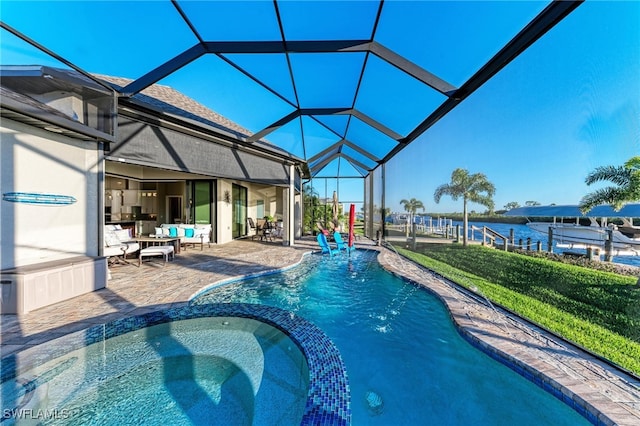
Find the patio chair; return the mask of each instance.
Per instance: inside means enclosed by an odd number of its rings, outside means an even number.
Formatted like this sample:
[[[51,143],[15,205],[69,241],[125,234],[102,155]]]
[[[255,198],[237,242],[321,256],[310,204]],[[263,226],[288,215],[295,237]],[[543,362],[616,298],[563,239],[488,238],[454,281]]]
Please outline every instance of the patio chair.
[[[334,240],[336,243],[338,250],[347,250],[347,251],[355,249],[355,245],[351,247],[348,246],[347,242],[346,242],[342,239],[342,235],[337,231],[333,233]]]
[[[278,238],[282,238],[284,231],[283,233],[284,226],[283,221],[279,220],[274,225],[274,230],[273,235]]]
[[[274,239],[274,235],[276,230],[275,225],[273,222],[265,221],[264,225],[262,227],[262,234],[260,239],[262,240],[269,241],[273,241]]]
[[[321,233],[319,234],[318,234],[316,238],[319,245],[322,251],[322,254],[328,253],[331,256],[336,253],[340,253],[340,250],[336,248],[332,248],[328,242],[325,235]]]
[[[252,240],[258,235],[258,230],[256,225],[252,218],[247,218],[248,231],[248,235],[250,235]]]
[[[269,221],[265,218],[261,219],[258,219],[257,224],[257,235],[259,235],[261,241],[273,241],[274,239],[275,223]]]

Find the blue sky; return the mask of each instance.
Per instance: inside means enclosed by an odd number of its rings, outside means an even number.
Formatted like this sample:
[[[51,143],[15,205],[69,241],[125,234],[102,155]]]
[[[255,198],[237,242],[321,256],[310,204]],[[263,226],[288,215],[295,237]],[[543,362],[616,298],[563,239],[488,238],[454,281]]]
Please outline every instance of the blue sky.
[[[432,199],[436,187],[449,181],[452,170],[459,167],[484,174],[496,185],[495,205],[498,210],[511,200],[523,204],[530,199],[545,204],[575,204],[592,188],[583,183],[588,172],[601,165],[619,165],[640,151],[640,2],[587,1],[435,126],[402,151],[387,165],[387,205],[399,212],[401,198],[419,198],[431,213],[461,211],[461,202],[444,197],[438,205]],[[136,78],[195,44],[196,40],[180,20],[170,2],[2,1],[0,12],[2,20],[86,71],[130,78]],[[545,6],[546,2],[413,2],[388,1],[384,5],[376,40],[458,87]],[[258,131],[290,112],[294,96],[290,82],[281,78],[288,65],[283,55],[229,56],[284,95],[282,100],[246,78],[221,59],[211,55],[197,60],[159,83],[172,86],[250,130]],[[374,57],[367,64],[356,107],[403,135],[407,133],[445,99]],[[369,38],[375,8],[371,2],[284,2],[279,3],[289,39]],[[267,18],[274,15],[272,2],[215,2],[188,1],[180,2],[207,40],[271,40],[279,38],[279,29]],[[349,103],[365,55],[352,53],[348,56],[291,55],[291,66],[303,75],[298,81],[300,106],[335,106]],[[299,155],[310,155],[335,142],[335,135],[308,118],[271,133],[267,139]],[[1,64],[31,64],[62,65],[1,31]],[[367,141],[369,150],[381,156],[394,143],[353,119],[347,136]],[[341,201],[362,200],[362,182],[349,179],[339,181]],[[338,182],[316,180],[317,191],[330,197]],[[347,124],[343,116],[323,118],[323,122],[341,132]],[[301,151],[300,126],[310,142],[306,152]],[[337,164],[331,164],[325,174],[332,175]],[[482,212],[485,207],[473,205],[469,207]],[[206,13],[215,7],[216,14]]]
[[[472,173],[483,172],[496,187],[495,203],[497,209],[514,200],[522,205],[529,200],[547,204],[577,204],[582,196],[598,187],[584,185],[584,177],[596,167],[604,165],[620,165],[640,151],[640,2],[587,2],[468,99],[458,108],[393,160],[389,167],[387,192],[394,201],[409,197],[418,198],[425,203],[428,211],[461,211],[462,203],[444,199],[437,206],[432,199],[437,185],[449,182],[452,170],[460,166]],[[403,170],[425,170],[418,180]],[[484,211],[482,206],[470,205],[471,210]]]

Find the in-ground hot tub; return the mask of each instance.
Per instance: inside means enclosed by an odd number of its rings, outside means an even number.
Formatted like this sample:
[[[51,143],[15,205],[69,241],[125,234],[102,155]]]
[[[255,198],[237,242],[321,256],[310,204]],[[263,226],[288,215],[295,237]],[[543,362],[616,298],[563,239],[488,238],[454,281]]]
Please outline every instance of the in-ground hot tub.
[[[30,420],[37,418],[52,424],[82,424],[87,422],[105,424],[212,424],[246,425],[255,424],[290,424],[313,423],[315,416],[328,414],[321,395],[335,395],[345,409],[342,416],[330,410],[330,414],[339,420],[337,424],[349,424],[347,377],[334,346],[319,329],[301,318],[280,309],[253,305],[231,304],[184,308],[156,312],[107,324],[34,348],[34,352],[16,359],[12,374],[10,359],[3,359],[2,405],[4,418],[10,425],[15,419]],[[336,377],[326,377],[326,366],[340,366],[332,372]],[[92,344],[81,345],[82,339]]]

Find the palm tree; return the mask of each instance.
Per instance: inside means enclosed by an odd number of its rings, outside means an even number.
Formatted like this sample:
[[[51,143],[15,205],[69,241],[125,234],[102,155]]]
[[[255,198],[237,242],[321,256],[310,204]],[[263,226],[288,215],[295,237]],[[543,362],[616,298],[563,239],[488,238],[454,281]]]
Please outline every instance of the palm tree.
[[[581,211],[584,215],[594,207],[601,204],[610,204],[616,211],[619,210],[627,203],[640,200],[640,156],[634,156],[627,161],[623,166],[602,166],[597,168],[588,175],[585,179],[587,186],[600,181],[609,181],[618,186],[616,187],[611,186],[599,189],[583,197],[579,205]],[[640,287],[640,276],[636,283],[636,287]]]
[[[495,186],[490,182],[484,174],[480,173],[471,174],[465,169],[457,168],[452,173],[450,183],[441,185],[437,188],[434,194],[434,199],[437,204],[443,195],[449,195],[455,202],[459,197],[463,197],[463,245],[467,247],[468,223],[467,201],[483,205],[493,211],[494,203],[492,198],[495,192]]]
[[[413,217],[419,208],[420,209],[425,210],[424,204],[421,201],[414,198],[409,199],[411,200],[401,199],[400,204],[404,206],[404,210],[409,213],[409,220],[408,224],[406,228],[406,234],[408,238],[409,233],[409,229],[413,222]]]
[[[640,156],[635,156],[630,159],[622,166],[602,166],[597,168],[588,175],[584,180],[587,185],[602,181],[609,181],[616,185],[602,188],[584,196],[580,202],[579,206],[582,213],[586,213],[596,206],[602,204],[610,204],[616,211],[619,210],[627,203],[640,200]]]

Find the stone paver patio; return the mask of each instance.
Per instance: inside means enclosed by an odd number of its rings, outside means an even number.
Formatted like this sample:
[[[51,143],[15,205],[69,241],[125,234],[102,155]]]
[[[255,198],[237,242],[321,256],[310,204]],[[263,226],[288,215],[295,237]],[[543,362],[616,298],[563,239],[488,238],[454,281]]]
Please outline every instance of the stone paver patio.
[[[19,359],[21,351],[65,334],[124,317],[187,304],[191,297],[208,286],[217,282],[286,267],[299,262],[304,254],[317,249],[317,244],[310,237],[295,242],[294,247],[284,247],[278,242],[263,242],[247,240],[238,240],[228,244],[182,251],[174,260],[163,267],[162,260],[146,262],[140,267],[129,265],[117,265],[110,269],[112,275],[107,288],[31,312],[23,316],[3,315],[0,319],[2,357],[13,354]],[[640,379],[616,369],[573,346],[519,319],[487,305],[481,296],[463,291],[456,286],[404,259],[388,249],[377,247],[362,239],[357,245],[381,251],[378,259],[387,270],[428,288],[446,303],[463,337],[496,358],[504,360],[519,372],[581,411],[594,422],[602,424],[640,425]]]

